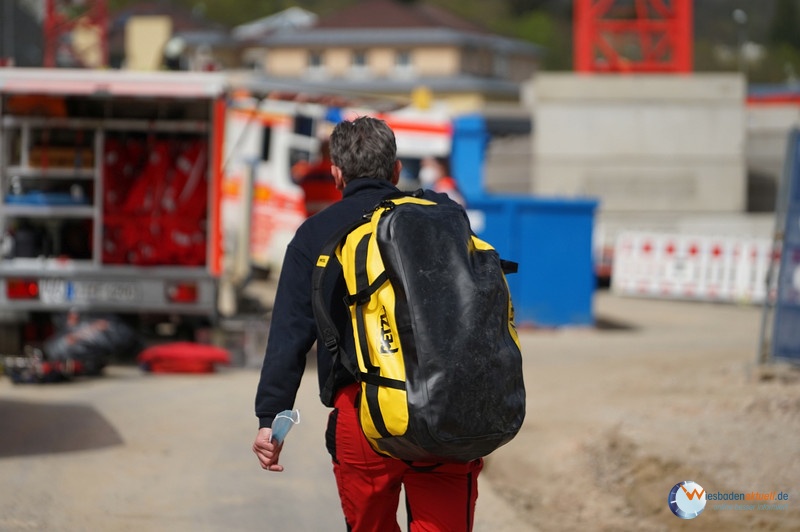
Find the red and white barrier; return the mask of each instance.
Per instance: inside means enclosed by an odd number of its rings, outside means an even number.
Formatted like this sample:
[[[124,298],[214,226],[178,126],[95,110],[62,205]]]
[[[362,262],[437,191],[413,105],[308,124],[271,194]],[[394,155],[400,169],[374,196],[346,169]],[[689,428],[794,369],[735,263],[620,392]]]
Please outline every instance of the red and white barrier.
[[[622,232],[616,239],[612,275],[612,290],[620,295],[712,301],[756,303],[764,301],[767,291],[766,287],[767,275],[772,253],[772,242],[767,239],[741,238],[641,232]]]

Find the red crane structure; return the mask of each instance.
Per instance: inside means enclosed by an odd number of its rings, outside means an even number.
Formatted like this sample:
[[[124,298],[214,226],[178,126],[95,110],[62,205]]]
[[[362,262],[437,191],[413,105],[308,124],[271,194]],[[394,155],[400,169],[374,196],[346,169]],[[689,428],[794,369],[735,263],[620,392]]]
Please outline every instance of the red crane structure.
[[[58,59],[63,53],[77,66],[89,66],[104,67],[108,65],[108,10],[106,0],[45,0],[45,8],[43,25],[44,43],[43,66],[50,68],[60,66]],[[81,58],[85,56],[87,50],[76,49],[73,38],[73,32],[78,28],[96,33],[96,45],[100,48],[98,52],[100,65],[84,65]]]
[[[574,0],[574,71],[587,73],[598,72],[651,72],[689,73],[692,69],[693,42],[692,33],[692,0]]]

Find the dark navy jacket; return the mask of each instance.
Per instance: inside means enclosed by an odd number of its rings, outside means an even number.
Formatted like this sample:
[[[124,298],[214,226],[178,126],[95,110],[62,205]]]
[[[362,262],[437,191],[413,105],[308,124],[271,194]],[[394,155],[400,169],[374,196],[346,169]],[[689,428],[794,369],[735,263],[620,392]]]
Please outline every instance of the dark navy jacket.
[[[301,225],[287,248],[276,293],[266,351],[255,401],[255,411],[259,421],[259,427],[269,427],[276,414],[293,406],[306,364],[306,356],[317,338],[315,322],[312,307],[312,273],[321,250],[329,239],[372,209],[384,198],[399,191],[389,181],[361,178],[349,182],[343,192],[343,199],[308,219]],[[330,296],[331,314],[339,327],[345,350],[350,353],[354,352],[349,318],[343,300],[345,289],[342,276],[328,276],[338,278],[325,287]],[[333,367],[333,356],[320,341],[317,347],[317,367],[320,391],[333,373],[334,391],[355,380],[342,366]],[[445,195],[426,190],[424,197],[437,202],[452,201]],[[332,398],[321,396],[322,402],[329,406]]]

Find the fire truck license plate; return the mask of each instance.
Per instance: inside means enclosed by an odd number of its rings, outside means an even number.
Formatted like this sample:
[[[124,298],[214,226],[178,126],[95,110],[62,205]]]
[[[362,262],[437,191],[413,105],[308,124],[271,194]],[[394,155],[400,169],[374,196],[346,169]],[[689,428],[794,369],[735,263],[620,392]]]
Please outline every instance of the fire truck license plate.
[[[135,284],[126,282],[104,282],[82,281],[68,282],[67,291],[67,296],[70,301],[79,302],[106,302],[125,303],[138,301],[139,297],[139,293]]]
[[[67,293],[67,281],[55,279],[44,279],[39,282],[39,298],[43,303],[56,304],[65,302]]]
[[[135,283],[124,282],[78,281],[55,280],[51,279],[40,282],[40,299],[46,303],[88,303],[97,302],[124,303],[137,302],[140,298],[139,291]]]

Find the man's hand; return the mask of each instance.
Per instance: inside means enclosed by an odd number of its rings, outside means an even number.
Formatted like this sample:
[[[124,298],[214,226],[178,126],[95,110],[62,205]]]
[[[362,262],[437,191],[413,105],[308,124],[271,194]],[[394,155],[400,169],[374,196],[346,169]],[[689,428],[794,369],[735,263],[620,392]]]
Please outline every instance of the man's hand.
[[[262,468],[268,471],[280,472],[284,470],[283,466],[278,463],[282,446],[270,440],[272,429],[267,427],[259,429],[253,447],[253,451],[257,456]]]

